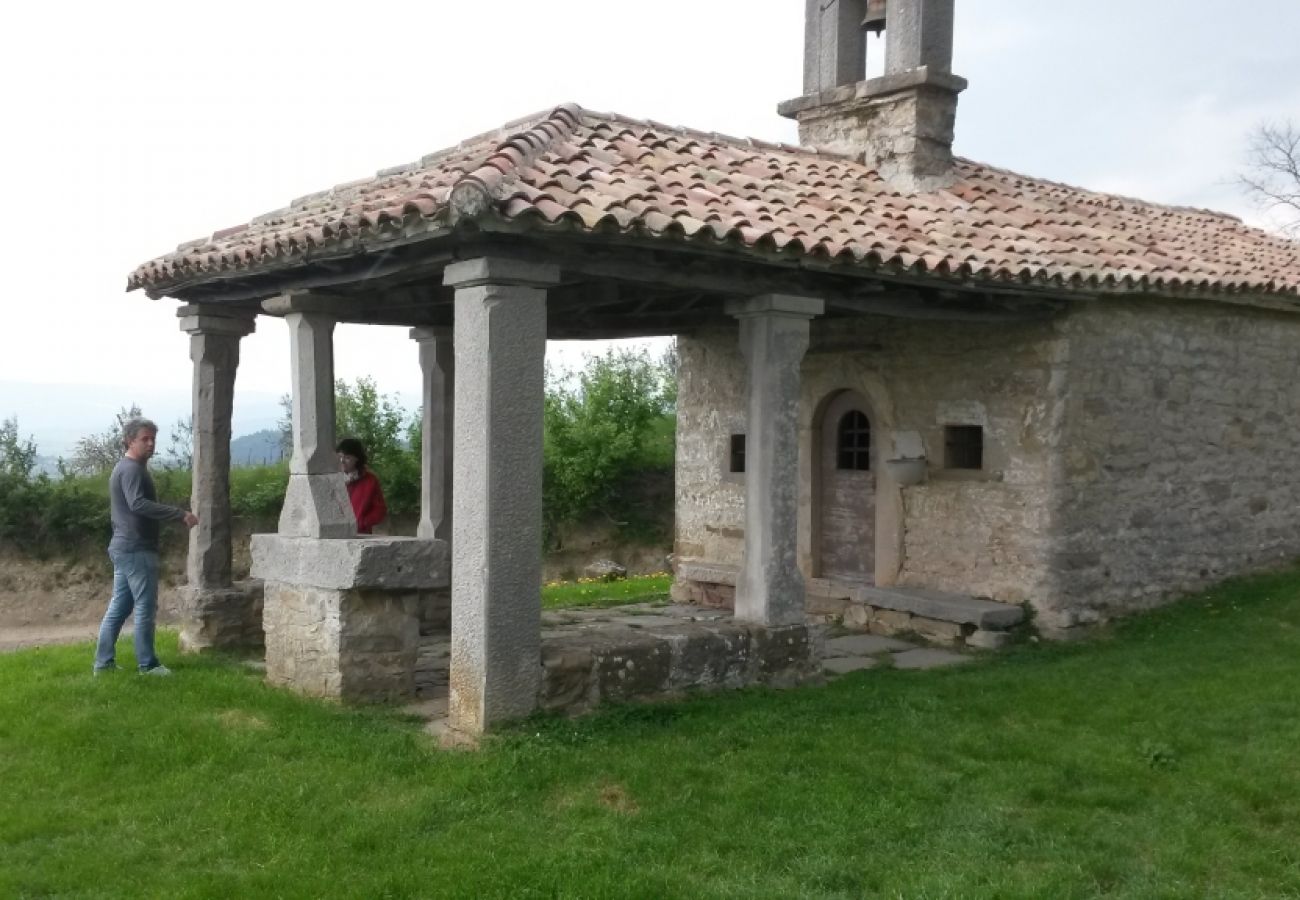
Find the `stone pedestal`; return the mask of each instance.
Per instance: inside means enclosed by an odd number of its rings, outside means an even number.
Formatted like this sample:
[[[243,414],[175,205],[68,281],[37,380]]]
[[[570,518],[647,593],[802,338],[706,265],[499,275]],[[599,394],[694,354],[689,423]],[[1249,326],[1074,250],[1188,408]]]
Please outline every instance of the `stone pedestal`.
[[[264,647],[263,616],[263,585],[258,581],[246,581],[224,588],[198,588],[188,587],[181,592],[181,616],[179,641],[182,652],[200,652],[211,649],[230,650],[258,650]]]
[[[264,302],[266,311],[283,315],[290,331],[292,402],[292,451],[289,482],[278,528],[280,534],[294,537],[345,538],[357,536],[356,523],[334,449],[334,375],[332,342],[334,298],[288,293]]]
[[[191,507],[200,521],[190,532],[187,562],[188,587],[182,609],[181,648],[194,653],[207,649],[240,649],[260,646],[260,592],[255,595],[231,585],[232,534],[229,489],[231,423],[240,338],[255,330],[253,315],[248,311],[209,304],[181,306],[178,312],[181,329],[190,335],[190,353],[193,364],[192,429],[192,484]]]
[[[455,288],[455,358],[452,619],[449,723],[452,730],[475,736],[497,722],[524,716],[535,710],[540,673],[542,423],[546,329],[546,286],[558,281],[558,268],[485,257],[448,266],[443,282]]]
[[[810,318],[823,312],[823,300],[783,295],[765,295],[729,305],[728,311],[740,320],[740,343],[747,367],[748,409],[745,460],[746,510],[745,543],[735,599],[735,615],[738,620],[771,626],[803,623],[804,613],[804,583],[797,562],[797,544],[800,365],[808,344]]]
[[[252,537],[253,574],[265,580],[265,618],[267,681],[310,695],[355,700],[387,700],[408,697],[414,694],[422,606],[429,603],[429,594],[449,584],[447,547],[445,542],[395,537],[371,537],[325,540],[263,534]]]

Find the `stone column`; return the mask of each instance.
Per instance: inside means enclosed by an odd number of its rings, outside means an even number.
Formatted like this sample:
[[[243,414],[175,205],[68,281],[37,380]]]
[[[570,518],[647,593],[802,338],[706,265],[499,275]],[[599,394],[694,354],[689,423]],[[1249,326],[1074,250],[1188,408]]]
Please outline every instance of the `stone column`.
[[[183,606],[180,640],[182,649],[193,653],[212,648],[229,649],[260,644],[260,609],[255,609],[255,598],[233,588],[231,581],[232,538],[229,490],[231,423],[240,338],[256,330],[252,312],[208,304],[179,307],[180,329],[190,335],[190,355],[193,362],[192,429],[192,510],[199,518],[199,524],[190,531],[187,564],[188,585]]]
[[[453,330],[449,328],[420,328],[410,329],[410,337],[418,342],[423,391],[421,513],[417,531],[417,537],[450,540],[452,525],[452,503],[454,391],[455,384]]]
[[[355,517],[350,504],[343,475],[339,471],[334,446],[334,378],[332,333],[335,322],[333,298],[304,294],[285,294],[263,302],[268,313],[283,315],[290,331],[292,391],[292,451],[289,482],[277,533],[288,537],[345,538],[357,536]]]
[[[454,732],[474,736],[501,721],[525,716],[536,708],[540,677],[542,431],[546,329],[546,287],[558,282],[558,267],[487,257],[457,263],[446,268],[444,283],[456,288],[454,419],[451,657],[449,723]]]
[[[740,320],[740,345],[747,364],[747,416],[745,464],[746,503],[744,547],[735,600],[735,618],[771,627],[804,622],[804,582],[797,563],[798,474],[800,365],[808,345],[810,319],[823,311],[824,303],[819,299],[782,295],[765,295],[729,304],[728,311]]]

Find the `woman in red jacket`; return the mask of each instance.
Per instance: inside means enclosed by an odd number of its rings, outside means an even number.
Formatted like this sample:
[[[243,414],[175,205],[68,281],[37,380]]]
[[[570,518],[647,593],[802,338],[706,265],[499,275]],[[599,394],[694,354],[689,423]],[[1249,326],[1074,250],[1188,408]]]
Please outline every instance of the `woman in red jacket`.
[[[355,438],[346,438],[340,441],[336,449],[341,470],[345,477],[350,500],[353,508],[359,534],[371,534],[374,526],[383,521],[387,514],[386,504],[380,484],[376,476],[367,467],[367,456],[363,444]]]

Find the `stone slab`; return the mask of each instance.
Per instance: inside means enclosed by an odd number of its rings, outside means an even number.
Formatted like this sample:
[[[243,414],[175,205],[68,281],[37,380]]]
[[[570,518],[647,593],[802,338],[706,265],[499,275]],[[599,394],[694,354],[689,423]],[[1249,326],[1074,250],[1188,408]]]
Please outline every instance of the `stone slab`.
[[[737,566],[713,563],[678,560],[676,567],[675,576],[680,579],[699,582],[735,586],[738,579],[739,570]]]
[[[893,656],[894,667],[900,669],[921,670],[937,668],[967,663],[971,661],[971,657],[939,649],[919,648],[898,653]]]
[[[885,588],[864,586],[856,589],[855,598],[874,607],[908,613],[930,619],[970,625],[991,630],[1003,630],[1022,622],[1025,613],[1021,607],[950,593],[921,588]]]
[[[853,656],[855,657],[835,657],[824,660],[822,666],[824,671],[831,674],[841,675],[856,671],[869,669],[878,665],[878,660],[870,657]]]
[[[916,645],[897,639],[878,635],[863,634],[843,636],[826,640],[825,656],[833,657],[869,656],[880,653],[915,649]]]
[[[337,590],[353,589],[416,590],[448,587],[450,581],[450,563],[447,542],[405,537],[374,536],[345,539],[320,539],[287,537],[276,534],[252,535],[252,574],[267,581]]]

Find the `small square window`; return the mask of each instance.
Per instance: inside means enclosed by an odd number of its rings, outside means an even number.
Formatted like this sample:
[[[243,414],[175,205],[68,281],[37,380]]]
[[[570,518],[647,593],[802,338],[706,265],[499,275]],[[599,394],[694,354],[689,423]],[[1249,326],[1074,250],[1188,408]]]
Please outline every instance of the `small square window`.
[[[959,425],[945,426],[945,450],[944,465],[948,469],[980,470],[983,466],[983,431],[981,426]]]
[[[730,473],[745,473],[745,450],[746,436],[743,434],[734,434],[730,436],[729,469]]]

